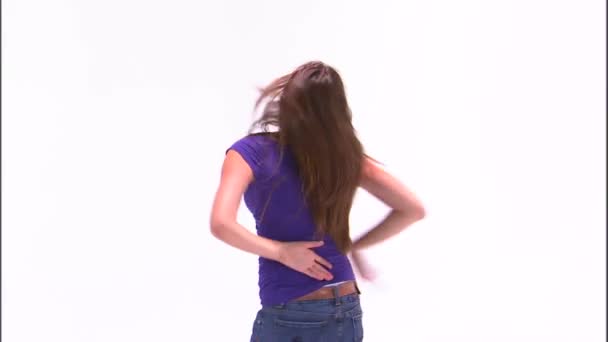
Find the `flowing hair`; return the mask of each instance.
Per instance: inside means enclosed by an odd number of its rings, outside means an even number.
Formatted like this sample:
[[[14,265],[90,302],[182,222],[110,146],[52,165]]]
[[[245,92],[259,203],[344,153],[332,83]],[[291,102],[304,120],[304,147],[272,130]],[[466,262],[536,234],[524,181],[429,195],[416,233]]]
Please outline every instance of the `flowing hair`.
[[[275,80],[263,89],[255,104],[256,110],[264,102],[262,116],[252,124],[249,133],[260,126],[265,134],[270,134],[278,141],[280,146],[289,148],[295,158],[304,196],[316,225],[315,237],[320,238],[327,234],[332,237],[338,249],[345,254],[353,244],[350,235],[349,216],[355,194],[360,182],[364,152],[363,147],[352,124],[352,115],[348,104],[342,79],[335,69],[321,62],[309,62],[299,67],[294,71]],[[271,127],[278,128],[277,132],[269,132]]]

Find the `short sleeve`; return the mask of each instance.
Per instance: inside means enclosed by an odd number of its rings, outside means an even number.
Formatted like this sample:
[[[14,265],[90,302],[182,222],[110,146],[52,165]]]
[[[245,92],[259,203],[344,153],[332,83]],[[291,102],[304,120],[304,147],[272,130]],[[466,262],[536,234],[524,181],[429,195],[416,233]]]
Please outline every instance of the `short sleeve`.
[[[225,152],[226,154],[230,149],[234,150],[240,154],[250,167],[255,179],[260,178],[262,169],[262,158],[261,147],[259,143],[254,136],[247,136],[237,141],[228,148]]]

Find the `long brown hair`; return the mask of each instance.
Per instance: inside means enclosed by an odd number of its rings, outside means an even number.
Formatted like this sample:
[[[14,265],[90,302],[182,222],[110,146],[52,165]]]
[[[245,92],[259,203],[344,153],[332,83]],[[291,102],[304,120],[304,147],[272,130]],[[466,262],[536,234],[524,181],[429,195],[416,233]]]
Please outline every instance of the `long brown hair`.
[[[262,90],[254,108],[259,107],[262,102],[266,101],[261,117],[251,125],[250,133],[257,127],[261,127],[265,133],[273,126],[279,129],[274,135],[281,146],[289,148],[295,158],[306,202],[310,209],[317,227],[315,234],[317,238],[326,234],[330,235],[341,252],[345,253],[351,248],[349,217],[355,193],[360,181],[364,154],[363,147],[352,124],[352,115],[348,104],[342,79],[335,69],[321,62],[309,62],[299,67],[294,71],[277,79]]]

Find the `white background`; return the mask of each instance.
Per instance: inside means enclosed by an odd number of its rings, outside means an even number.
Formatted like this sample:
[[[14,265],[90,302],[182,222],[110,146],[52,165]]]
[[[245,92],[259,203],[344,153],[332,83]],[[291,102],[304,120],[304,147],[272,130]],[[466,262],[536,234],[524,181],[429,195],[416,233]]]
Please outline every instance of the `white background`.
[[[208,221],[225,149],[247,132],[257,88],[304,62],[319,59],[337,67],[345,81],[357,129],[369,154],[382,161],[422,198],[429,215],[396,238],[366,253],[381,275],[377,284],[361,283],[366,341],[483,342],[604,341],[606,337],[605,124],[605,2],[597,0],[437,1],[144,1],[130,0],[80,1],[4,0],[2,8],[2,340],[6,342],[246,341],[258,306],[256,257],[234,249],[211,237]],[[361,191],[353,207],[352,226],[357,236],[377,222],[388,209]],[[253,221],[243,205],[239,221],[254,230]]]

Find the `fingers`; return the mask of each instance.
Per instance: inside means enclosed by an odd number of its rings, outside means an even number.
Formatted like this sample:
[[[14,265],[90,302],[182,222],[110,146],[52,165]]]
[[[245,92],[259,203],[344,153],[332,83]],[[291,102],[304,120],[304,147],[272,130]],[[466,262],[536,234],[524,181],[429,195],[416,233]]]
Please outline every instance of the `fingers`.
[[[314,265],[308,268],[306,274],[318,280],[329,280],[333,278],[333,276],[326,270],[321,266],[317,264]]]
[[[315,261],[320,264],[324,266],[329,269],[333,268],[332,267],[332,264],[330,263],[325,259],[318,255],[315,255]]]
[[[325,259],[316,254],[314,258],[316,262],[324,266],[329,269],[333,268],[331,263],[330,263]],[[314,241],[310,242],[305,242],[305,246],[308,248],[312,248],[322,246],[324,243],[324,241]]]
[[[360,276],[364,279],[369,281],[373,281],[377,278],[377,274],[375,270],[367,261],[363,256],[357,253],[352,254],[353,260],[353,265]]]
[[[319,280],[323,280],[323,277],[319,274],[315,273],[315,272],[310,266],[304,273],[309,276],[315,279]]]
[[[333,279],[333,275],[327,270],[332,268],[332,264],[322,257],[318,255],[310,249],[324,245],[324,241],[300,241],[296,242],[290,242],[285,245],[291,248],[286,248],[285,253],[287,256],[283,258],[282,263],[291,268],[307,275],[315,279],[322,280],[329,280]]]
[[[325,268],[318,264],[315,264],[311,267],[316,273],[321,275],[323,279],[328,280],[329,280],[333,279],[333,275],[326,270]]]
[[[365,276],[364,276],[366,280],[371,281],[373,281],[377,279],[377,274],[375,270],[368,270]]]
[[[321,264],[327,268],[330,269],[332,268],[332,265],[325,259],[316,254],[315,255],[315,260],[316,262]],[[312,248],[322,246],[324,243],[324,241],[314,241],[310,242],[305,242],[306,247],[308,248]]]

